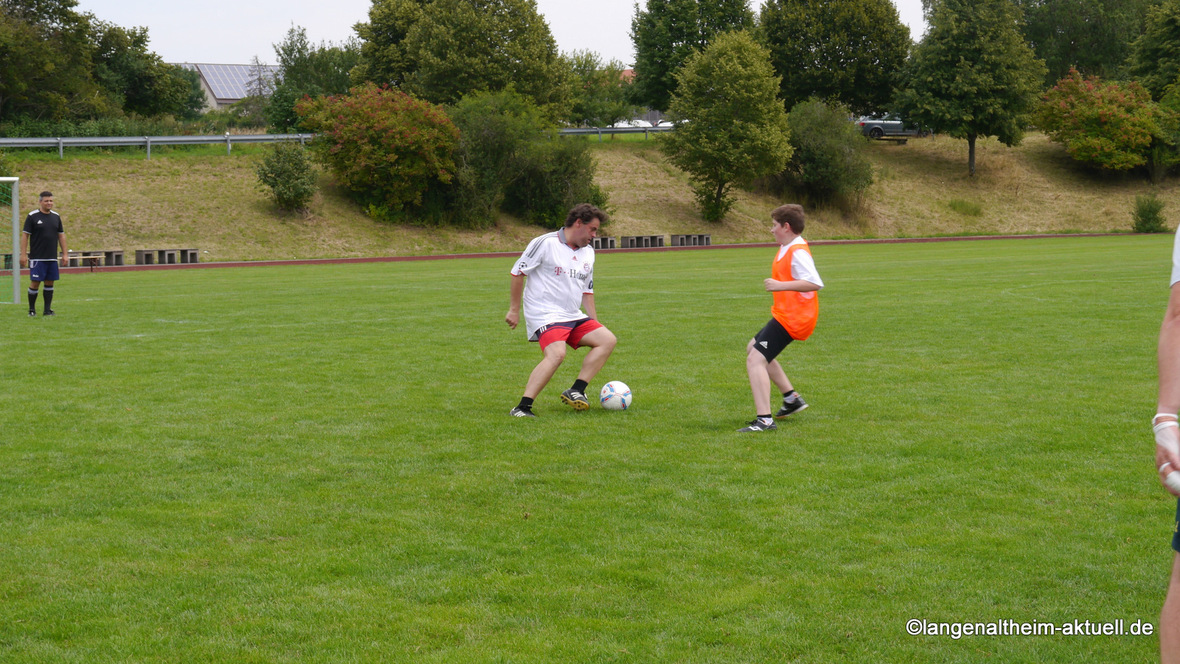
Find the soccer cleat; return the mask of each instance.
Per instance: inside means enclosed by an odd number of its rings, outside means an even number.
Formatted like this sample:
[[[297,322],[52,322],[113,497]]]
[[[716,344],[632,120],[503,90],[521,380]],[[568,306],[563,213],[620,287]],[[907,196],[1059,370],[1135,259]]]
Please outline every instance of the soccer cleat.
[[[782,406],[775,415],[775,419],[781,419],[807,408],[808,404],[800,397],[797,394],[794,399],[789,401],[785,396],[783,400]]]
[[[30,318],[31,317],[36,317],[36,312],[33,310],[29,310],[28,314]]]
[[[565,391],[560,395],[562,402],[579,411],[586,410],[589,408],[589,402],[584,394],[571,388]]]
[[[534,418],[538,417],[531,411],[517,406],[510,411],[510,415],[514,417],[530,417]]]
[[[756,417],[750,424],[743,428],[736,430],[739,432],[755,432],[772,431],[777,429],[777,427],[773,421],[768,422],[764,422],[759,418]]]
[[[55,312],[52,310],[47,310],[43,312],[43,316],[55,316]]]

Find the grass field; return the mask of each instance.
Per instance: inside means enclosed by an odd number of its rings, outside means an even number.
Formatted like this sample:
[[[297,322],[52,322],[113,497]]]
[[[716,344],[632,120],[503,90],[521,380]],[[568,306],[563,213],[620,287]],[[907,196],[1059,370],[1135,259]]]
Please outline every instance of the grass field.
[[[599,255],[597,309],[621,343],[598,381],[625,379],[637,396],[631,411],[572,413],[556,401],[577,370],[571,361],[540,397],[534,422],[507,417],[540,353],[504,325],[510,259],[66,275],[59,285],[55,319],[27,319],[24,305],[1,305],[0,384],[8,402],[0,422],[0,662],[1118,662],[1151,660],[1155,636],[908,636],[906,621],[1157,621],[1171,559],[1172,502],[1154,478],[1149,418],[1153,412],[1155,340],[1166,300],[1171,237],[1128,237],[814,247],[825,283],[816,334],[784,352],[788,372],[812,407],[768,434],[743,437],[733,432],[754,414],[744,371],[744,343],[768,319],[769,297],[759,290],[773,254],[767,248]]]

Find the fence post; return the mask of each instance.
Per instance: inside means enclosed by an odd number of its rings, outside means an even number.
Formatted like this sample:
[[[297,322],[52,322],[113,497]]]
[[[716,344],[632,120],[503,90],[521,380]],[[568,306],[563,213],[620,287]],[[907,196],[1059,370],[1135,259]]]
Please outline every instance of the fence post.
[[[59,155],[59,159],[64,159],[64,141],[60,136],[58,139]]]
[[[227,150],[227,156],[229,156],[231,151],[231,139],[228,130],[225,135],[226,144]]]
[[[145,136],[146,144],[146,161],[151,159],[151,136]]]

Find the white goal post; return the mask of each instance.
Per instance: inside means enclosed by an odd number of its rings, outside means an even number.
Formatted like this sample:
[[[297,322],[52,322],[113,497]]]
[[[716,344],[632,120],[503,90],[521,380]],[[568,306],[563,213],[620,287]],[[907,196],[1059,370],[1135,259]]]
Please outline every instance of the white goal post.
[[[21,228],[19,214],[19,177],[0,177],[0,183],[11,183],[12,240],[11,259],[13,294],[12,304],[17,304],[21,303],[20,290],[20,276],[19,253]]]

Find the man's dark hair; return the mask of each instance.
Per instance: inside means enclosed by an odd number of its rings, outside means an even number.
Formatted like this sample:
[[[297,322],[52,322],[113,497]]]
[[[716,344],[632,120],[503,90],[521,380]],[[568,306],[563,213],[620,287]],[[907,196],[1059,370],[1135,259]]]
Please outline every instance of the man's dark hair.
[[[48,197],[53,197],[53,194],[49,191],[42,191],[39,196],[39,200]]]
[[[775,209],[770,213],[773,220],[781,225],[788,225],[793,232],[798,235],[802,234],[805,228],[804,213],[803,207],[797,204],[786,204]]]
[[[569,229],[576,221],[580,221],[584,224],[590,223],[596,218],[604,225],[608,220],[608,216],[602,210],[591,204],[585,203],[577,205],[571,209],[567,216],[564,226]]]

